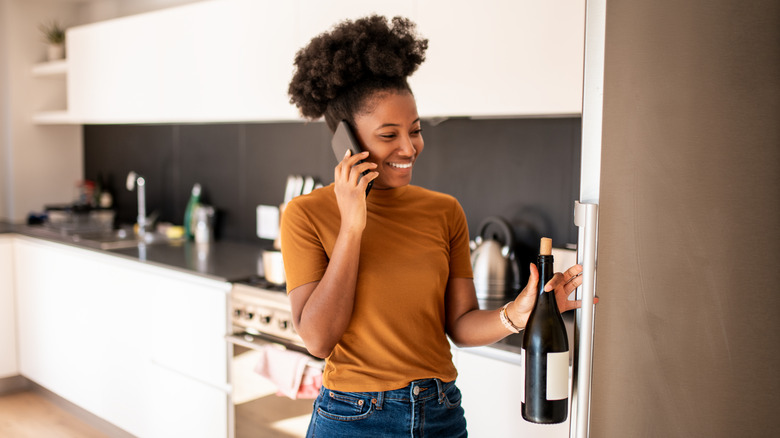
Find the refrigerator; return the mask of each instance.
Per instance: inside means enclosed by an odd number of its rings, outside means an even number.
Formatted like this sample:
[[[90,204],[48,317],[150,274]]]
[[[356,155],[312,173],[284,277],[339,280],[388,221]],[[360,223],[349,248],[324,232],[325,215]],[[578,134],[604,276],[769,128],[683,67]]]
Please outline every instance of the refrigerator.
[[[777,414],[780,403],[780,352],[780,52],[780,1],[764,0],[747,3],[732,1],[587,1],[581,195],[574,210],[579,233],[578,260],[585,266],[583,285],[577,292],[585,305],[575,315],[573,392],[568,432],[570,437],[778,437]],[[593,295],[599,296],[599,304],[592,306]]]

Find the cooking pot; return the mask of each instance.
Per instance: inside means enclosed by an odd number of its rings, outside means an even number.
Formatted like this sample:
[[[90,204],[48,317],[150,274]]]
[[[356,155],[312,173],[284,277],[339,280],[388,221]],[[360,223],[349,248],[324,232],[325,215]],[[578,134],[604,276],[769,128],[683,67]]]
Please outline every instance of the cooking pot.
[[[499,217],[493,216],[485,219],[481,224],[475,240],[470,243],[472,251],[471,256],[471,261],[477,298],[481,300],[498,299],[505,299],[510,293],[520,290],[520,271],[514,252],[514,235],[510,226],[505,220]],[[499,230],[499,235],[495,234],[492,230]]]

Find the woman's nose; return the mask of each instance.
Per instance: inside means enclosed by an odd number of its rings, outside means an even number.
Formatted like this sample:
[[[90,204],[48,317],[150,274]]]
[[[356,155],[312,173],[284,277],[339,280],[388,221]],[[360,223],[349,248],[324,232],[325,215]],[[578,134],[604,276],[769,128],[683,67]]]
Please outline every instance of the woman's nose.
[[[404,156],[408,156],[410,157],[414,156],[416,152],[416,148],[415,148],[411,137],[406,136],[401,143],[401,152]]]

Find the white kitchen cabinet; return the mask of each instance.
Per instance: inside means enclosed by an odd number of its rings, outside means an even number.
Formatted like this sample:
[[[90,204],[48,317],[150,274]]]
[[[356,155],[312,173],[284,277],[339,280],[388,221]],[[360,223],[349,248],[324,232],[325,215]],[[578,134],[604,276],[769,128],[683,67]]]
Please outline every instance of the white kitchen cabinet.
[[[16,328],[14,286],[13,239],[12,235],[0,235],[0,379],[18,375],[16,336]]]
[[[228,396],[223,389],[198,383],[190,377],[162,366],[152,364],[148,369],[145,388],[147,392],[156,395],[148,400],[145,406],[138,406],[139,411],[144,412],[147,419],[143,433],[139,435],[145,438],[198,437],[208,438],[225,437],[228,433],[228,425],[226,411]]]
[[[352,20],[375,14],[391,17],[400,15],[414,19],[416,14],[417,0],[374,0],[370,1],[360,0],[333,0],[325,2],[317,0],[299,0],[296,15],[299,30],[296,35],[296,51],[308,44],[311,39],[317,35],[330,30],[336,24],[347,19]]]
[[[67,51],[69,55],[68,89],[71,100],[69,110],[75,119],[85,123],[207,122],[259,120],[290,120],[298,118],[296,110],[288,101],[287,88],[291,75],[294,53],[294,2],[281,2],[246,0],[202,1],[201,2],[72,28],[67,31]]]
[[[150,327],[155,334],[150,344],[151,359],[153,363],[176,371],[226,391],[228,347],[224,338],[228,331],[227,312],[227,294],[230,288],[228,283],[199,278],[191,275],[183,275],[179,278],[173,277],[171,272],[165,275],[145,273],[145,289],[153,296],[150,305]]]
[[[476,438],[505,437],[525,437],[550,438],[568,435],[568,423],[552,425],[540,425],[527,422],[521,416],[520,386],[523,378],[523,368],[519,361],[519,354],[506,354],[506,359],[499,357],[501,352],[493,351],[496,357],[490,357],[471,349],[456,349],[454,355],[458,373],[457,385],[461,391],[469,435]],[[491,352],[484,347],[479,347],[484,352]]]
[[[92,251],[20,236],[15,243],[15,271],[17,280],[20,374],[136,436],[167,436],[164,432],[180,426],[182,406],[187,406],[191,413],[186,427],[198,432],[187,436],[220,436],[211,433],[218,424],[223,436],[227,429],[227,347],[223,338],[227,330],[226,294],[230,284],[160,268]]]
[[[63,397],[102,417],[112,406],[138,397],[129,397],[123,381],[132,389],[138,364],[143,360],[136,345],[131,345],[126,334],[128,329],[124,315],[139,312],[121,299],[126,295],[122,291],[133,279],[121,270],[101,263],[85,251],[67,247],[18,238],[15,244],[17,289],[20,367],[22,374]],[[125,352],[117,356],[117,349]],[[139,296],[139,307],[144,298]],[[117,421],[106,419],[119,425]]]
[[[246,0],[201,1],[177,7],[70,28],[67,32],[68,72],[68,109],[65,116],[74,123],[126,123],[278,121],[300,119],[287,94],[295,53],[313,37],[340,21],[377,13],[387,16],[404,15],[416,22],[420,33],[430,40],[426,60],[410,80],[422,117],[471,116],[479,117],[572,115],[581,114],[584,17],[584,0],[566,0],[509,2],[505,0],[463,1],[431,0],[374,1],[342,0],[327,2],[308,0],[281,2]],[[54,120],[61,120],[62,114],[54,114]]]
[[[581,113],[582,93],[585,1],[581,0],[513,1],[500,0],[419,0],[417,22],[420,33],[430,40],[426,61],[410,79],[421,113],[427,116],[504,116],[575,115]]]

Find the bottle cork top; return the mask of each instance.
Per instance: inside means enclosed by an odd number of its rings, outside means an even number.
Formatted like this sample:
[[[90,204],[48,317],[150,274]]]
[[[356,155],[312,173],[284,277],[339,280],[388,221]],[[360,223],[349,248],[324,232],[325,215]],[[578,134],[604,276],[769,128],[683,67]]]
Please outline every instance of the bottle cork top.
[[[539,254],[542,255],[552,255],[552,241],[550,238],[543,237],[541,240],[540,246],[540,250]]]

